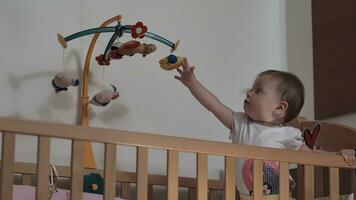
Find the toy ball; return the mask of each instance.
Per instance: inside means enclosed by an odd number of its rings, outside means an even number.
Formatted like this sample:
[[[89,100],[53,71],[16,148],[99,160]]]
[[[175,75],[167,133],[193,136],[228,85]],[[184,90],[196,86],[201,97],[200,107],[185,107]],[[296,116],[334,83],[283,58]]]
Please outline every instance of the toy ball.
[[[177,56],[176,56],[172,54],[167,57],[168,61],[168,63],[173,64],[177,62]]]
[[[83,191],[85,192],[99,194],[103,194],[103,185],[104,181],[101,175],[97,173],[92,172],[85,175],[84,176]]]

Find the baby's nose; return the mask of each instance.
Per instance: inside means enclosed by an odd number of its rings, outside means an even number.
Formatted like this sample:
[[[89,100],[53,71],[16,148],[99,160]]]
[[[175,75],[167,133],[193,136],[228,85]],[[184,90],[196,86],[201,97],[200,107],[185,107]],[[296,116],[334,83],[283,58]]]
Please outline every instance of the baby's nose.
[[[246,97],[249,97],[247,98],[251,97],[251,94],[252,90],[250,90],[246,93]]]

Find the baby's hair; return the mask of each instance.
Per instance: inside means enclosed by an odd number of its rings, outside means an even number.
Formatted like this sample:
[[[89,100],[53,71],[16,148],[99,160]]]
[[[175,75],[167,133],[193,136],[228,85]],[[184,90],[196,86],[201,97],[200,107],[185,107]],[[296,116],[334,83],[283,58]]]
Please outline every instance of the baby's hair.
[[[252,89],[250,88],[244,88],[240,90],[240,93],[245,94],[246,94]]]
[[[304,99],[305,95],[304,86],[300,79],[295,75],[289,72],[274,70],[267,70],[262,72],[257,76],[261,76],[268,75],[274,77],[280,80],[279,84],[277,88],[277,94],[279,94],[281,99],[287,101],[288,105],[287,111],[284,120],[285,123],[290,121],[296,118],[299,114],[302,108],[304,103]]]

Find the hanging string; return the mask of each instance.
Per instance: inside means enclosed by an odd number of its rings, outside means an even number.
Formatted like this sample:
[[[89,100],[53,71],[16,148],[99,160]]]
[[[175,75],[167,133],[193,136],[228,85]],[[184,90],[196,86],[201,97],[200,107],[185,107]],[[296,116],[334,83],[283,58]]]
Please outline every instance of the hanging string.
[[[102,73],[102,88],[104,88],[105,82],[105,67],[101,67],[103,68]]]
[[[63,70],[65,70],[64,61],[64,48],[62,48],[62,66]]]

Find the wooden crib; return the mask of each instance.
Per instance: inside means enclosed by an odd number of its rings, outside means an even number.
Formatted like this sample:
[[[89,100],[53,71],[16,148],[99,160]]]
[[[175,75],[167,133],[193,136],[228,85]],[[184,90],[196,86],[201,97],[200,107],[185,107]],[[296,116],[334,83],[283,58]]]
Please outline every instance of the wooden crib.
[[[60,175],[71,178],[70,194],[71,200],[83,199],[83,175],[88,170],[83,168],[83,145],[84,141],[96,142],[105,144],[105,152],[104,171],[98,171],[104,175],[104,200],[112,200],[116,195],[116,182],[122,182],[122,196],[127,198],[128,184],[132,182],[136,183],[136,198],[140,200],[149,199],[150,188],[154,185],[167,185],[167,200],[178,200],[179,187],[186,187],[191,189],[191,197],[199,200],[208,199],[208,191],[223,190],[225,200],[232,200],[236,199],[235,182],[235,158],[248,158],[254,160],[254,183],[253,187],[255,200],[263,200],[262,175],[263,177],[262,166],[264,160],[274,160],[280,162],[280,199],[289,199],[289,163],[296,163],[303,166],[303,181],[298,181],[298,185],[303,185],[302,192],[299,199],[314,199],[315,194],[314,179],[314,166],[324,166],[329,168],[329,191],[330,199],[335,200],[339,199],[339,168],[356,169],[356,164],[349,166],[343,161],[342,156],[266,148],[258,147],[176,137],[166,136],[100,128],[84,127],[73,125],[22,120],[0,117],[0,131],[2,131],[2,150],[0,200],[12,200],[13,178],[15,172],[23,174],[23,183],[28,184],[30,174],[36,174],[36,196],[38,200],[48,200],[48,186],[50,151],[50,138],[60,138],[72,140],[71,167],[59,167]],[[22,134],[38,136],[37,164],[14,163],[15,134]],[[137,160],[136,173],[130,173],[118,172],[116,168],[116,151],[117,145],[124,145],[137,147]],[[156,176],[148,174],[148,148],[167,150],[167,176]],[[197,154],[196,166],[197,172],[197,179],[178,177],[178,152],[188,152]],[[224,181],[208,181],[208,155],[224,156],[225,160]],[[340,126],[340,129],[336,129],[337,125],[329,125],[336,134],[348,130],[350,137],[349,145],[356,148],[356,130],[348,127]],[[298,121],[293,124],[301,128],[305,127],[306,123]]]

